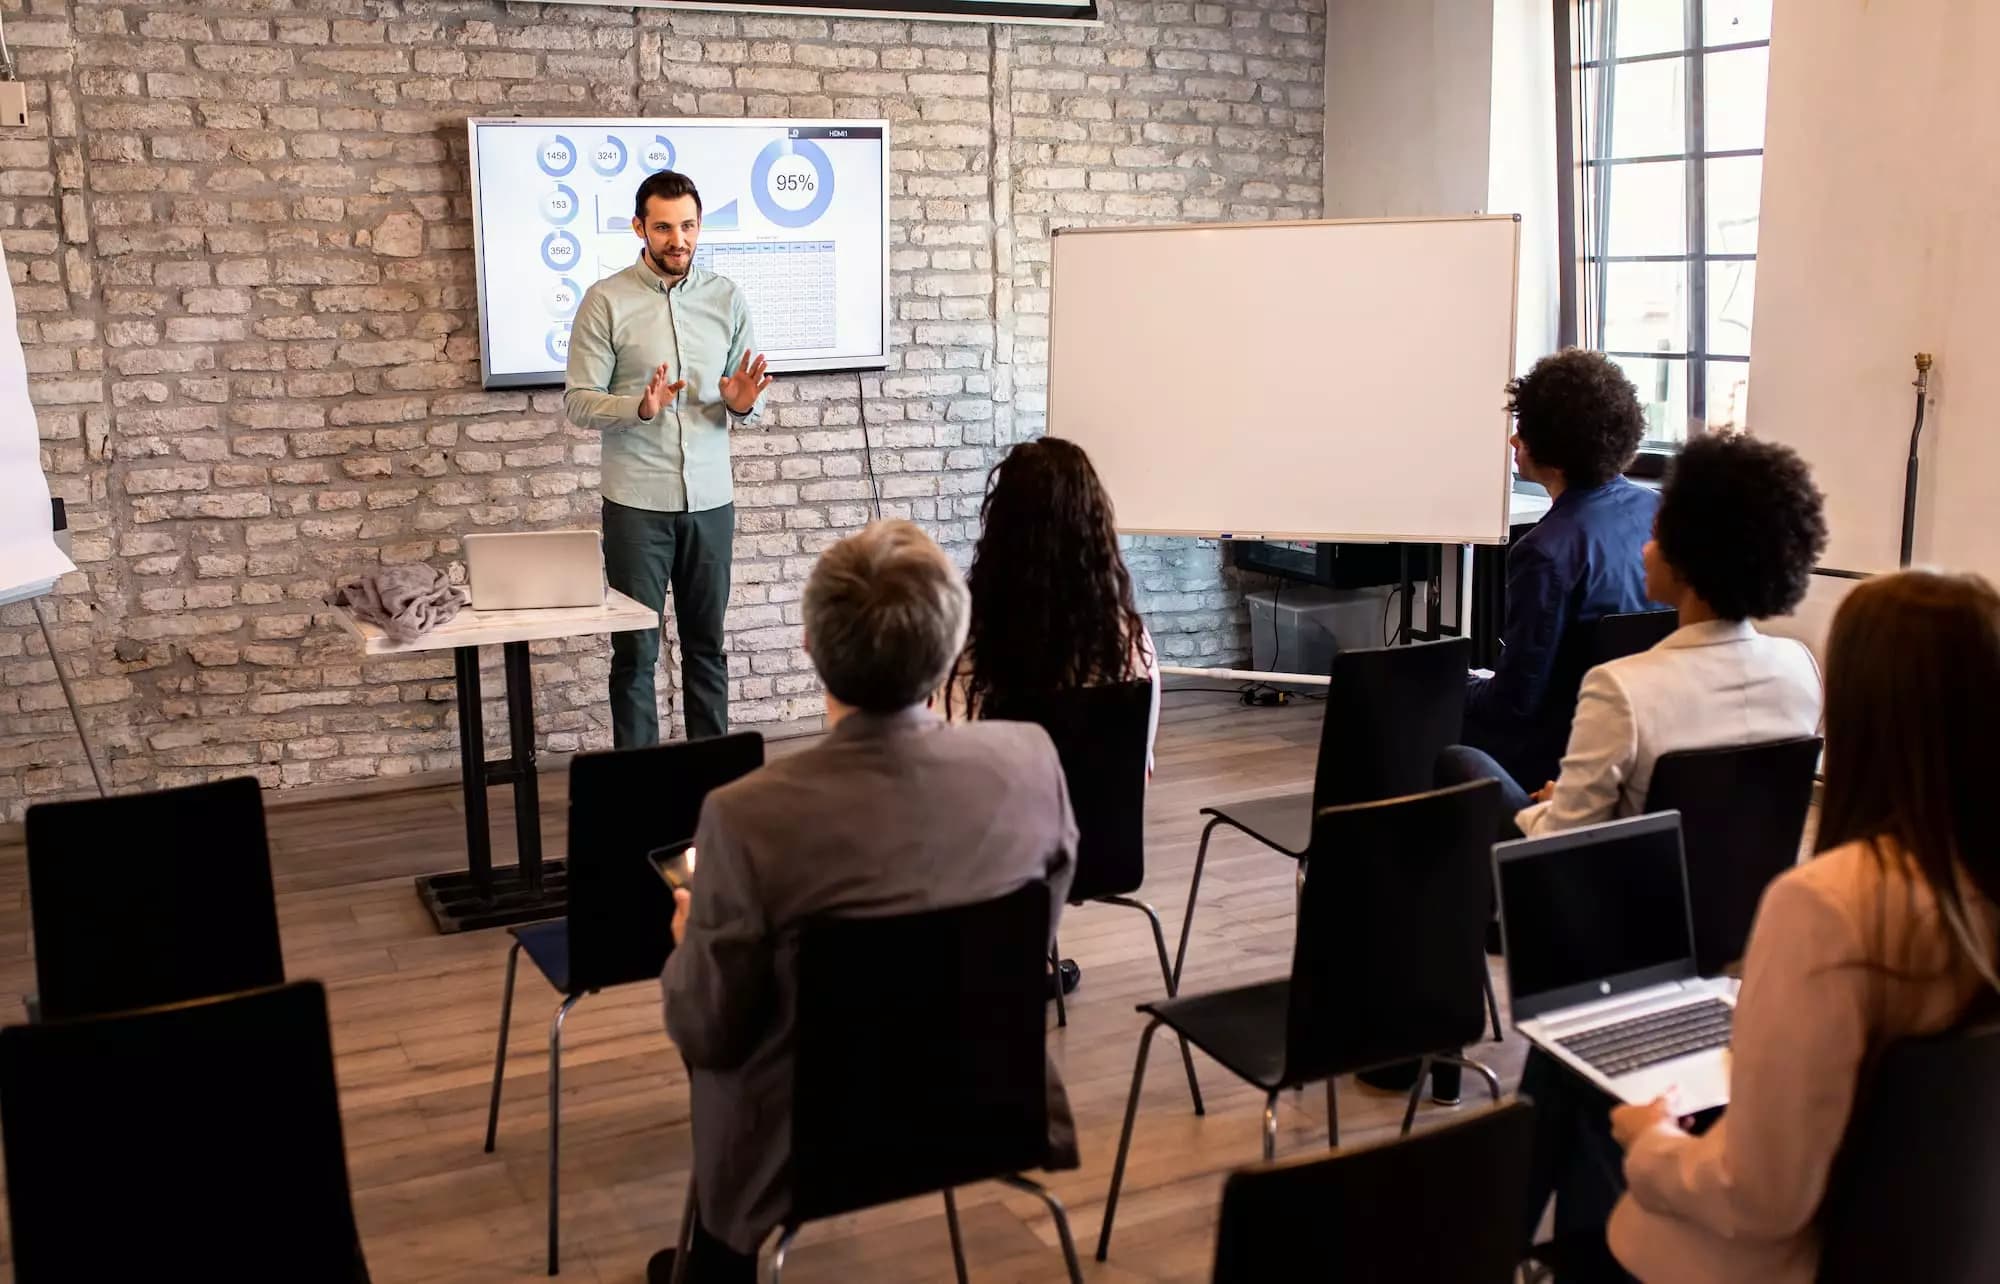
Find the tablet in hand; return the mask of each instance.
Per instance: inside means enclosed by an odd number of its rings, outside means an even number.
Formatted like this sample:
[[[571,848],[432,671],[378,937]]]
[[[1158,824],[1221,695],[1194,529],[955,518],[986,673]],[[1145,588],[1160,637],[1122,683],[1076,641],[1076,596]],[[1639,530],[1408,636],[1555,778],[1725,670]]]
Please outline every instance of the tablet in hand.
[[[671,888],[691,890],[697,859],[696,849],[692,842],[669,845],[650,852],[649,857]]]

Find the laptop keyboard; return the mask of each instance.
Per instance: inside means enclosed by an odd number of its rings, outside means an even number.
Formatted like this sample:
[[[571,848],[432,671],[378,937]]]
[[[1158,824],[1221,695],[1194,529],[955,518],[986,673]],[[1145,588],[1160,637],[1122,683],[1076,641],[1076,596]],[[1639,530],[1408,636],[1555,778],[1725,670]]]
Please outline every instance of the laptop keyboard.
[[[1613,1076],[1632,1072],[1667,1060],[1729,1045],[1733,1007],[1719,999],[1708,1000],[1615,1023],[1555,1041],[1604,1075]]]

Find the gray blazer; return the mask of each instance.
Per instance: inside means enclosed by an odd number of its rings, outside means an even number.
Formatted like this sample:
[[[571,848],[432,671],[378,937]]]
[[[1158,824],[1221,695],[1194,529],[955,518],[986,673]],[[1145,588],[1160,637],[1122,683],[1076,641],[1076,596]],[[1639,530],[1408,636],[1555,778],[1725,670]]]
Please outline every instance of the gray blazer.
[[[774,762],[708,796],[697,830],[698,872],[684,941],[670,954],[662,977],[667,1031],[690,1066],[696,1179],[704,1228],[739,1252],[751,1254],[788,1213],[797,924],[807,916],[907,914],[998,897],[1030,880],[1046,880],[1052,892],[1051,939],[1072,879],[1077,832],[1059,759],[1045,731],[1033,725],[999,722],[948,725],[925,709],[890,715],[853,714],[817,745]],[[1076,1166],[1074,1124],[1053,1063],[1048,1068],[1050,1167]]]

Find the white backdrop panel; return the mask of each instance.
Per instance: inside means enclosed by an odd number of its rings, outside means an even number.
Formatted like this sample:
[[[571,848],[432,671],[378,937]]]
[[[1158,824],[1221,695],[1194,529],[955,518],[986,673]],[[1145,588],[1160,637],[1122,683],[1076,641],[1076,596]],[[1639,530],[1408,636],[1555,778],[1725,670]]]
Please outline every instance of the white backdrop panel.
[[[24,353],[18,335],[15,301],[3,254],[0,250],[0,604],[48,592],[59,577],[75,568],[54,542],[49,489],[41,467],[38,425],[30,399]]]
[[[1506,538],[1510,471],[1504,387],[1513,372],[1519,220],[1502,216],[1062,230],[1053,239],[1048,432],[1079,442],[1092,456],[1114,500],[1121,531],[1330,540],[1500,543]]]

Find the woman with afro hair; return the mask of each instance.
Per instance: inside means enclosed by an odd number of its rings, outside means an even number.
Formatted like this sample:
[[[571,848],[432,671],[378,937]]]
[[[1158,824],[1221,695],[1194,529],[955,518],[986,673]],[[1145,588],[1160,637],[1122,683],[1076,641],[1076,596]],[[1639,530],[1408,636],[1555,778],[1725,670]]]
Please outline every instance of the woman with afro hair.
[[[1678,609],[1680,628],[1652,649],[1592,669],[1583,680],[1567,752],[1558,779],[1516,817],[1524,834],[1551,833],[1641,812],[1658,757],[1675,751],[1754,743],[1811,735],[1821,722],[1822,684],[1812,653],[1799,641],[1763,635],[1752,621],[1789,614],[1805,596],[1810,573],[1828,538],[1821,497],[1803,460],[1787,446],[1746,436],[1712,435],[1686,445],[1670,472],[1656,519],[1654,537],[1643,548],[1647,594]]]

